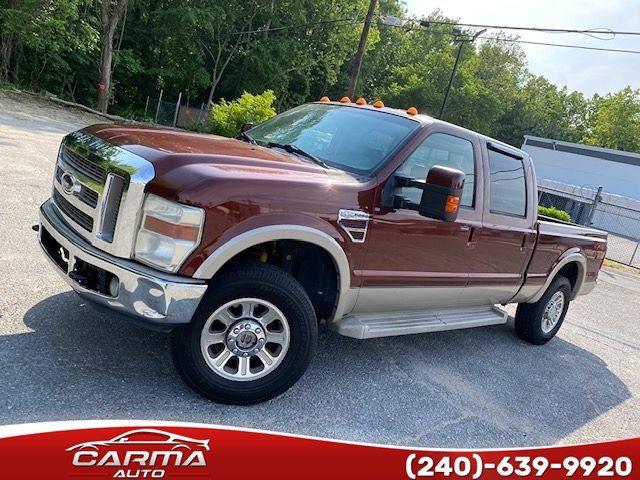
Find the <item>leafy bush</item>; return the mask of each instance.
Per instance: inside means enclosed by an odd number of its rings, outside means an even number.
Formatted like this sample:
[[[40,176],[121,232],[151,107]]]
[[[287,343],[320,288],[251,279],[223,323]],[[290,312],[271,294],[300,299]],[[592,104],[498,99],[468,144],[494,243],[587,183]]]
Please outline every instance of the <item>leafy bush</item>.
[[[563,210],[558,209],[554,207],[550,207],[538,206],[538,215],[550,217],[563,221],[567,222],[571,222],[571,217],[569,213]]]
[[[238,135],[241,126],[246,123],[252,122],[256,125],[263,122],[276,115],[276,112],[272,105],[276,97],[272,90],[267,90],[259,95],[254,95],[245,91],[240,97],[230,102],[222,99],[217,103],[212,104],[211,113],[211,133],[230,137],[234,137]]]

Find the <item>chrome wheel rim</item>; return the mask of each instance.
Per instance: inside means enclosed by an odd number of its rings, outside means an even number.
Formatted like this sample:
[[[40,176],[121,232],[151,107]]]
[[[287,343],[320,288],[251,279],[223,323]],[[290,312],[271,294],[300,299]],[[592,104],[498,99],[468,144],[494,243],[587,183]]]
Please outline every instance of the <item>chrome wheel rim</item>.
[[[250,381],[263,377],[275,370],[285,357],[290,344],[290,330],[285,316],[276,306],[264,300],[255,298],[241,298],[226,303],[217,309],[205,322],[200,339],[201,352],[207,364],[212,371],[224,378],[236,381]]]
[[[543,333],[548,334],[555,328],[561,318],[565,302],[565,296],[562,290],[554,293],[545,307],[543,313],[541,326]]]

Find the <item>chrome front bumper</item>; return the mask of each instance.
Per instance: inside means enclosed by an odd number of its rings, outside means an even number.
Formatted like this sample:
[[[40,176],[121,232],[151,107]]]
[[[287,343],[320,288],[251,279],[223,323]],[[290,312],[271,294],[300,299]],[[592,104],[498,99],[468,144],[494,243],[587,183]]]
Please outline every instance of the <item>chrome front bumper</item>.
[[[39,243],[47,258],[62,277],[78,294],[87,300],[156,325],[165,326],[188,323],[191,319],[208,286],[204,281],[171,275],[162,273],[132,261],[112,256],[95,248],[70,228],[61,217],[50,199],[40,207]],[[98,280],[84,281],[79,277],[99,278],[102,283],[107,282],[114,278],[118,286],[116,295],[112,296],[104,286],[98,287]]]

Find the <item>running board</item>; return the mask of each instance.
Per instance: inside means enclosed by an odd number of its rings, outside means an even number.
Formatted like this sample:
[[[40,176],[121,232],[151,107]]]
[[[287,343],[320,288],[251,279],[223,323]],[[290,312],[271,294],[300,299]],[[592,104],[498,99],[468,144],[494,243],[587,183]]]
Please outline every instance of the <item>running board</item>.
[[[475,307],[473,308],[437,310],[424,312],[397,312],[358,314],[347,316],[328,325],[331,329],[342,335],[359,339],[363,339],[443,331],[493,325],[506,324],[509,315],[504,311],[496,307]]]

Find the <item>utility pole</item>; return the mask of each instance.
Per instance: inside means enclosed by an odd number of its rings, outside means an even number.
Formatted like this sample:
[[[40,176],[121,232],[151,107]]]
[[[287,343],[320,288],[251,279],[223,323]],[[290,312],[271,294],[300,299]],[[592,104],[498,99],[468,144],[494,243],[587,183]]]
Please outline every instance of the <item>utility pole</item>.
[[[466,43],[472,43],[476,40],[478,36],[485,32],[488,29],[484,29],[475,33],[470,41],[465,39],[461,40],[458,50],[456,58],[445,94],[438,118],[442,120],[446,105],[449,97],[450,91],[461,57],[465,44]]]
[[[361,35],[357,51],[353,62],[349,84],[346,96],[352,99],[355,94],[358,78],[363,59],[371,23],[375,10],[377,4],[377,0],[370,0],[369,8],[366,16]]]

